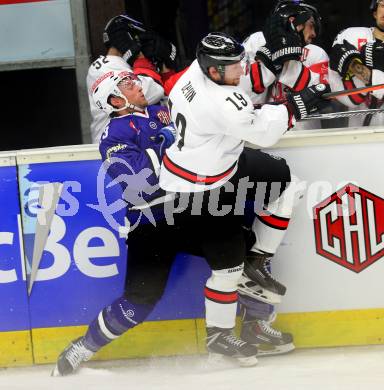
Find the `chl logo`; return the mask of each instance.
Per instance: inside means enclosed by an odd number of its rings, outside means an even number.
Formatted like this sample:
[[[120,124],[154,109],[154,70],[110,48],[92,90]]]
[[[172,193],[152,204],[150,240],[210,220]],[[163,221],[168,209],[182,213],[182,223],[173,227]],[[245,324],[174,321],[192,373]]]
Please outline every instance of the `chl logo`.
[[[318,254],[357,273],[362,271],[384,256],[384,203],[384,199],[361,188],[349,183],[313,208],[316,245],[316,250]]]

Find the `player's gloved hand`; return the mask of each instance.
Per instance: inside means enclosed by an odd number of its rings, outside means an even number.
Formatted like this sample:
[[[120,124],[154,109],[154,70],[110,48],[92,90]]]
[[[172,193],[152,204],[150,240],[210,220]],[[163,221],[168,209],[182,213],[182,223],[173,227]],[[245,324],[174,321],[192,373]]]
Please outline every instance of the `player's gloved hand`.
[[[265,67],[269,70],[276,76],[281,72],[282,68],[282,66],[277,64],[272,61],[272,54],[270,49],[267,45],[259,48],[256,53],[255,57],[255,61],[259,61],[263,63]]]
[[[124,26],[119,27],[119,26],[115,24],[111,26],[104,31],[103,38],[104,42],[107,46],[116,48],[122,55],[123,59],[128,63],[132,65],[137,56],[140,52],[141,48],[139,43]]]
[[[306,117],[312,113],[326,106],[329,103],[321,97],[326,93],[330,92],[330,88],[328,84],[318,84],[310,87],[306,88],[299,92],[287,92],[287,107],[289,112],[294,115],[296,120],[300,120]]]
[[[332,48],[330,55],[330,68],[335,71],[339,73],[344,79],[349,71],[350,64],[351,66],[352,61],[357,60],[363,63],[364,59],[362,55],[358,49],[347,41],[345,39],[342,44],[335,44]]]
[[[160,143],[160,154],[163,154],[165,150],[171,146],[175,141],[176,137],[176,130],[173,125],[169,125],[159,130],[154,139],[155,143]]]
[[[167,68],[175,69],[176,63],[177,50],[175,46],[170,42],[160,36],[154,32],[146,32],[140,35],[140,40],[144,56],[145,56],[159,67],[161,67],[163,63]]]
[[[363,46],[361,54],[364,60],[364,64],[371,69],[378,69],[384,72],[384,43],[380,41],[376,41],[374,42],[369,42]]]
[[[273,63],[278,66],[282,66],[286,61],[293,60],[300,60],[302,54],[302,50],[304,45],[301,38],[294,25],[285,25],[280,15],[273,15],[268,18],[263,32],[266,40],[266,45],[270,50]]]

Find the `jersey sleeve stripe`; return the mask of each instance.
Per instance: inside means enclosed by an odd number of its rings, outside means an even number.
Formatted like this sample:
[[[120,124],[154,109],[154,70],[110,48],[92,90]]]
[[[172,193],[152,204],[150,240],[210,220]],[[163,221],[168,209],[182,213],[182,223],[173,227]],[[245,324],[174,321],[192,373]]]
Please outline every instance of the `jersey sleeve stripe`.
[[[175,175],[182,178],[187,181],[197,184],[212,184],[223,179],[227,176],[232,173],[235,168],[237,164],[237,161],[227,170],[224,172],[214,176],[204,176],[190,171],[183,168],[171,161],[167,155],[164,155],[163,160],[164,167],[169,171]]]
[[[261,64],[257,61],[251,65],[251,69],[250,76],[252,85],[252,89],[255,93],[259,94],[264,92],[265,90],[262,73],[260,65]]]
[[[361,94],[356,94],[354,95],[350,95],[348,96],[351,102],[356,105],[359,105],[365,102],[365,96]],[[353,80],[343,80],[343,84],[345,89],[349,90],[350,89],[356,88],[355,84],[354,84]]]
[[[300,73],[299,77],[296,82],[293,88],[293,90],[297,92],[302,90],[307,87],[308,87],[311,77],[311,75],[310,71],[306,66],[302,65],[302,69]]]

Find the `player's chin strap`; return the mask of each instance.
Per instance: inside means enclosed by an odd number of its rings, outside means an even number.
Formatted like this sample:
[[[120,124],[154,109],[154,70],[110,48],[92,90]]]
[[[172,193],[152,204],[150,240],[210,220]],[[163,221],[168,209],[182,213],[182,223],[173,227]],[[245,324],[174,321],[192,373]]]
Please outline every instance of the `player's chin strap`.
[[[220,79],[218,80],[213,80],[210,76],[209,78],[214,82],[219,85],[223,85],[225,84],[224,81],[225,69],[225,65],[218,65],[215,67],[218,72],[220,76]]]
[[[127,98],[123,95],[121,93],[120,97],[124,99],[125,103],[125,104],[123,107],[119,108],[114,108],[113,110],[114,112],[118,112],[126,109],[136,111],[144,112],[145,110],[145,108],[137,106],[128,102]]]

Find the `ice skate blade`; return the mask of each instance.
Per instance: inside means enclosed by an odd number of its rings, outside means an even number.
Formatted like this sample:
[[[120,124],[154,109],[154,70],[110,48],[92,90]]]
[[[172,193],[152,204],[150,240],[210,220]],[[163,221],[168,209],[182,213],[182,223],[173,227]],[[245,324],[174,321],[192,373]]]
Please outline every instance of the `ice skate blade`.
[[[281,303],[282,297],[283,296],[266,289],[259,285],[253,286],[252,288],[247,286],[246,283],[250,281],[250,279],[246,277],[242,276],[238,285],[238,292],[243,295],[256,299],[262,302],[272,304],[276,304]]]
[[[260,344],[253,344],[258,348],[258,352],[257,356],[260,357],[278,355],[282,354],[286,354],[293,351],[295,349],[295,345],[292,343],[278,346],[272,349],[263,349],[263,346]]]
[[[246,357],[232,357],[210,352],[208,356],[208,364],[212,366],[217,366],[226,365],[229,363],[234,364],[232,363],[237,363],[242,367],[250,367],[255,366],[258,362],[257,358],[256,356]]]
[[[239,284],[238,287],[238,292],[243,295],[245,295],[251,298],[256,299],[262,302],[272,304],[277,304],[281,303],[282,299],[282,296],[261,288],[257,291],[250,291],[249,288],[243,286]]]
[[[58,377],[62,376],[59,371],[57,365],[56,365],[52,371],[51,374],[52,377]]]
[[[208,356],[207,363],[210,365],[220,365],[224,363],[225,362],[225,358],[224,355],[216,353],[210,352],[209,351]]]
[[[241,367],[252,367],[256,365],[257,365],[258,361],[256,356],[253,356],[249,357],[240,357],[236,358],[238,362]]]

